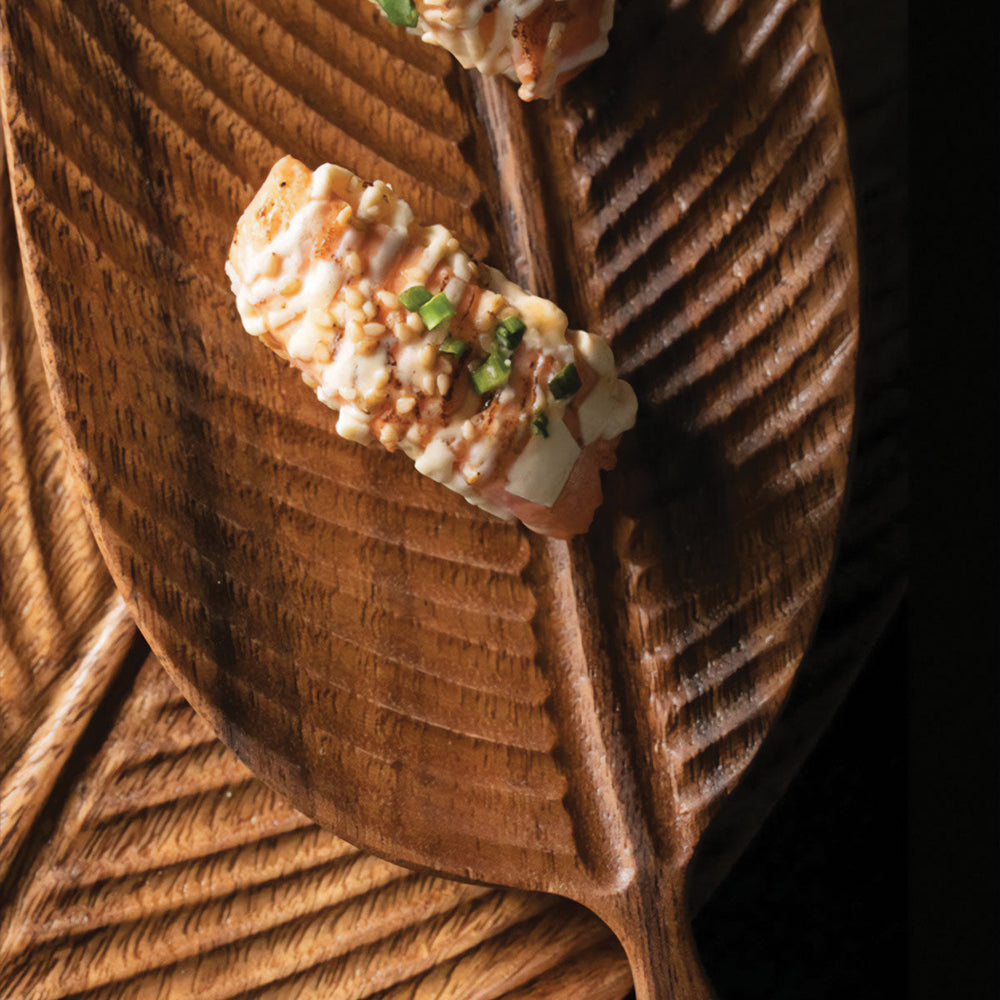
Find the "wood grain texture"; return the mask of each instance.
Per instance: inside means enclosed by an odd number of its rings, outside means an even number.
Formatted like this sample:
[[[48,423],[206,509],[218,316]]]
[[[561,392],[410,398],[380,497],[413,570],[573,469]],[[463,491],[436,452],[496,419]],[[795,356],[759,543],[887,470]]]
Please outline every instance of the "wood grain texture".
[[[87,526],[80,502],[67,487],[68,462],[48,397],[20,267],[5,158],[0,156],[0,589],[0,895],[6,877],[33,827],[76,743],[110,683],[135,632],[122,599],[116,593]]]
[[[746,768],[774,717],[814,626],[833,552],[851,437],[857,297],[852,198],[835,83],[816,2],[704,3],[669,11],[639,3],[621,12],[610,53],[547,107],[520,108],[499,82],[475,83],[441,56],[379,24],[364,5],[110,2],[83,8],[52,1],[6,8],[5,114],[17,171],[17,203],[49,367],[105,557],[150,639],[185,692],[241,757],[306,811],[347,837],[393,859],[479,879],[563,892],[598,910],[628,947],[641,995],[705,994],[685,931],[684,873],[702,830]],[[469,510],[392,457],[361,451],[334,438],[332,416],[239,332],[220,268],[235,217],[274,158],[285,149],[312,163],[328,159],[395,183],[425,220],[449,224],[469,247],[564,303],[573,320],[608,337],[641,398],[641,414],[590,536],[569,546],[531,538]]]
[[[585,910],[558,897],[474,888],[411,873],[358,851],[312,823],[254,778],[187,705],[152,656],[143,665],[142,642],[96,550],[73,485],[42,372],[41,359],[21,282],[9,195],[0,204],[0,252],[6,277],[0,323],[3,380],[0,592],[4,606],[3,697],[5,754],[0,775],[0,996],[28,1000],[59,1000],[70,997],[189,997],[193,982],[204,996],[338,1000],[368,997],[426,998],[577,997],[618,1000],[632,984],[625,957],[610,932]]]
[[[58,821],[5,910],[0,945],[0,995],[35,1000],[81,996],[119,1000],[150,997],[259,998],[423,998],[579,997],[617,1000],[631,985],[623,953],[608,931],[586,910],[558,897],[467,885],[405,870],[359,851],[314,824],[254,778],[190,708],[152,656],[136,674],[96,754],[72,783]]]
[[[844,107],[858,211],[861,294],[857,426],[850,487],[831,583],[817,630],[780,718],[734,794],[703,837],[697,870],[693,873],[692,900],[697,904],[707,899],[797,772],[802,758],[822,735],[905,593],[907,573],[907,381],[905,370],[909,314],[907,298],[907,102],[905,53],[906,7],[900,2],[873,5],[861,0],[833,0],[824,6],[824,17],[835,58]]]

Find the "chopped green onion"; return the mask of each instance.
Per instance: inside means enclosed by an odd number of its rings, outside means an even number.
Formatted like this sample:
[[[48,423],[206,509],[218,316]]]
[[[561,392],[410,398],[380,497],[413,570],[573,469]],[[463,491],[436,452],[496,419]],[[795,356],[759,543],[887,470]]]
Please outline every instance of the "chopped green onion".
[[[493,352],[481,365],[471,371],[471,380],[476,391],[481,395],[498,388],[508,381],[511,365],[510,360]]]
[[[439,347],[439,352],[445,354],[461,357],[468,348],[468,344],[456,338],[448,337],[442,343]]]
[[[446,295],[442,291],[419,307],[419,313],[428,330],[432,330],[455,314],[455,308]]]
[[[526,328],[525,322],[516,316],[511,316],[501,322],[500,326],[504,328],[512,335],[523,334]]]
[[[496,339],[501,348],[508,354],[512,353],[520,343],[526,327],[523,321],[515,316],[504,320],[497,328],[495,332]]]
[[[409,27],[416,27],[418,22],[417,10],[412,0],[377,0],[391,23],[396,26]]]
[[[581,383],[575,364],[571,363],[550,379],[549,386],[555,399],[562,399],[570,397],[580,389]]]
[[[400,303],[409,311],[416,311],[432,298],[431,293],[422,285],[415,285],[409,287],[398,295]]]
[[[540,436],[547,439],[549,435],[549,422],[547,414],[542,410],[536,410],[532,422],[532,433]]]

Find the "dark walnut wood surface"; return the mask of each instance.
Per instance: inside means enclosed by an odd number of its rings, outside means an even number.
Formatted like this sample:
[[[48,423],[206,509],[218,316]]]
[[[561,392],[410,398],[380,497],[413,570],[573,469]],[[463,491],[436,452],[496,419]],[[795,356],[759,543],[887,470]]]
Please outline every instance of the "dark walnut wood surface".
[[[561,897],[474,886],[411,872],[360,851],[319,827],[252,776],[194,712],[144,645],[101,560],[76,495],[48,394],[20,271],[6,175],[0,185],[0,339],[2,494],[0,513],[1,682],[0,839],[0,996],[23,1000],[156,998],[324,998],[522,998],[618,1000],[631,986],[627,962],[611,932],[586,910]]]
[[[258,774],[336,832],[392,859],[477,879],[560,892],[593,907],[625,941],[641,995],[704,995],[687,934],[683,876],[702,831],[754,755],[784,696],[814,626],[833,552],[852,426],[857,289],[852,202],[840,105],[816,3],[692,5],[670,12],[639,4],[620,12],[612,52],[552,104],[521,108],[504,82],[481,82],[377,20],[369,5],[101,3],[83,9],[54,2],[5,7],[5,108],[28,275],[50,378],[102,551],[147,636],[186,695]],[[240,332],[220,267],[236,216],[275,157],[286,149],[314,164],[327,159],[393,182],[425,220],[449,224],[472,250],[565,305],[572,321],[607,336],[642,402],[591,535],[567,547],[481,517],[394,458],[344,444],[304,386]]]

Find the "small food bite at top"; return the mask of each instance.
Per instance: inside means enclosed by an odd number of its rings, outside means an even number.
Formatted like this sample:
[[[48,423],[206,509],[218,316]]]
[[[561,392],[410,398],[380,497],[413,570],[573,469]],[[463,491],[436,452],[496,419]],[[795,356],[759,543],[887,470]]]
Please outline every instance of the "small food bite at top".
[[[345,168],[328,164],[313,172],[287,155],[276,164],[238,223],[226,266],[244,328],[297,368],[322,402],[339,412],[336,432],[346,439],[406,453],[418,471],[461,494],[468,501],[506,520],[516,517],[532,530],[564,539],[587,530],[601,500],[600,471],[614,467],[618,437],[636,421],[636,398],[629,384],[617,378],[610,347],[584,331],[568,331],[566,315],[550,301],[527,293],[490,266],[472,261],[445,227],[417,224],[409,206],[382,181],[366,184]]]
[[[484,75],[504,74],[519,84],[518,96],[525,101],[553,96],[556,89],[606,52],[614,13],[614,0],[374,0],[392,24],[410,29],[426,42],[444,47],[467,69],[476,68]]]

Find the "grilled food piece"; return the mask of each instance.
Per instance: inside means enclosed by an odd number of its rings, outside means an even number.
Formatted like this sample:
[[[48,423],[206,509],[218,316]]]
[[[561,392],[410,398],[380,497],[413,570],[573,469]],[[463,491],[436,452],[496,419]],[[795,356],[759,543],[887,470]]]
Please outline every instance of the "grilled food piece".
[[[392,23],[410,29],[426,42],[444,47],[466,68],[476,68],[484,75],[504,74],[520,84],[518,95],[523,101],[551,97],[557,88],[606,51],[614,13],[614,0],[375,0]]]
[[[366,184],[345,168],[327,164],[312,172],[290,156],[277,163],[238,223],[226,267],[245,329],[297,368],[322,402],[339,412],[336,430],[345,439],[405,453],[420,471],[501,519],[519,518],[530,529],[562,539],[586,531],[601,500],[600,471],[614,467],[617,440],[635,421],[637,399],[628,384],[616,377],[610,347],[584,331],[567,331],[567,316],[550,301],[529,294],[489,266],[472,261],[445,227],[418,225],[409,206],[382,181]]]

